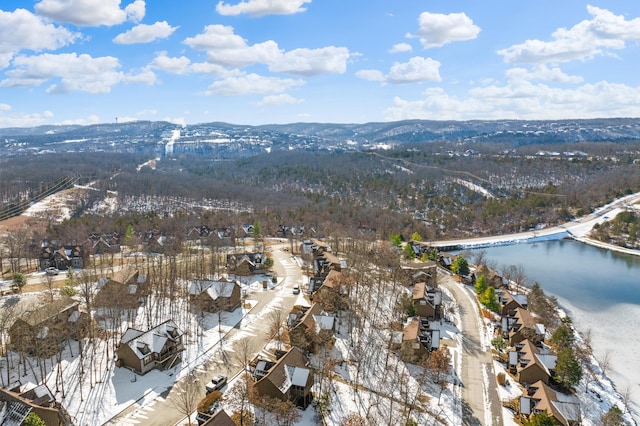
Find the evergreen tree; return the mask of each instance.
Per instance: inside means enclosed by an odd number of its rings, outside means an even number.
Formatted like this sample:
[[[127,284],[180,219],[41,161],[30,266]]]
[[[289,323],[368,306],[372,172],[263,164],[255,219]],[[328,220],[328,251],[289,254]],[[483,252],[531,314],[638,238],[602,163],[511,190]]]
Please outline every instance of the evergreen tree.
[[[622,426],[625,424],[624,420],[622,416],[622,411],[616,406],[612,406],[607,413],[602,415],[601,420],[603,426]]]
[[[557,360],[554,379],[558,384],[568,389],[573,388],[580,380],[582,376],[582,371],[579,363],[571,347],[567,347],[558,351],[557,356]]]
[[[25,276],[20,272],[15,272],[12,277],[13,285],[15,289],[19,292],[21,292],[23,287],[25,286],[27,282]]]
[[[572,347],[574,342],[575,338],[573,330],[569,324],[561,324],[555,331],[552,335],[550,341],[551,345],[557,350]]]
[[[484,306],[489,310],[494,312],[498,312],[499,306],[497,297],[495,289],[491,286],[489,286],[480,297],[480,303]]]
[[[416,242],[420,242],[423,240],[418,232],[414,232],[411,237],[411,240]]]
[[[476,294],[481,295],[485,292],[487,288],[486,277],[482,274],[481,274],[476,281],[475,286],[475,290]]]
[[[457,255],[452,264],[452,271],[458,275],[463,276],[469,275],[470,271],[469,266],[467,260],[463,257],[459,255]]]
[[[417,256],[416,255],[411,244],[410,243],[406,243],[403,249],[403,253],[406,259],[413,259]]]

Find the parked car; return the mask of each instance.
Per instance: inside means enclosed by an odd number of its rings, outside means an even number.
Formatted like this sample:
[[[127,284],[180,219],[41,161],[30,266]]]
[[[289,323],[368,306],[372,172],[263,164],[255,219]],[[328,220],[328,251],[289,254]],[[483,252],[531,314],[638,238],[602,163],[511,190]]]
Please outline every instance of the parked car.
[[[57,268],[53,267],[49,267],[45,269],[45,273],[48,275],[57,275],[59,274],[59,270]]]
[[[226,385],[227,381],[227,376],[225,375],[219,374],[212,379],[211,382],[206,385],[206,390],[207,394],[211,392],[216,391],[221,389]]]
[[[299,284],[295,284],[293,288],[293,294],[299,294],[300,292],[300,288]]]

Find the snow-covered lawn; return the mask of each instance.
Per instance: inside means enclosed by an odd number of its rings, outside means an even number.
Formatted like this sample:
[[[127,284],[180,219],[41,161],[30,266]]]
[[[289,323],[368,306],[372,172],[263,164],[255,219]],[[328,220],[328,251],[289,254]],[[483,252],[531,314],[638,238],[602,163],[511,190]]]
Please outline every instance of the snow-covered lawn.
[[[257,302],[249,298],[245,300],[243,306],[232,312],[224,312],[221,316],[222,322],[218,324],[218,314],[191,315],[185,298],[174,298],[172,305],[173,314],[169,309],[170,304],[155,300],[151,297],[147,303],[152,304],[158,302],[159,310],[152,319],[148,317],[150,310],[141,307],[127,320],[125,314],[119,328],[120,334],[129,326],[146,331],[145,324],[149,321],[155,325],[172,318],[185,333],[185,349],[182,353],[180,362],[168,370],[153,370],[143,376],[137,375],[125,368],[116,367],[114,353],[116,339],[96,339],[95,346],[90,345],[86,338],[83,342],[83,353],[80,357],[79,342],[71,341],[61,353],[59,362],[55,356],[40,362],[37,358],[27,357],[21,362],[19,353],[9,352],[12,368],[8,371],[10,387],[45,382],[72,417],[77,424],[103,424],[135,402],[142,406],[147,405],[170,388],[176,381],[204,364],[219,347],[220,338],[241,322],[246,325],[256,320],[257,316],[248,313]],[[262,280],[266,277],[257,276],[242,283],[242,291],[249,295],[258,289],[262,292]],[[3,356],[0,360],[0,373],[3,385],[7,385],[7,358]],[[98,321],[104,330],[110,327],[106,322]],[[37,297],[31,293],[20,297],[25,299]],[[269,288],[275,285],[269,281]]]

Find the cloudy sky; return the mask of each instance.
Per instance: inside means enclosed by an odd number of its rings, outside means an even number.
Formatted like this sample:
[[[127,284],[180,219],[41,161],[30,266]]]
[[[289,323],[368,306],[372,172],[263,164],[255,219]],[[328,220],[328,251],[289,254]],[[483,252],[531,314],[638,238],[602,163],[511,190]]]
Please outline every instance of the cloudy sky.
[[[245,124],[304,122],[359,122],[411,119],[548,119],[608,117],[640,117],[640,0],[595,0],[591,2],[572,0],[462,0],[458,1],[394,0],[13,0],[0,2],[0,127],[71,123],[84,124],[137,120],[167,120],[186,124],[217,121]]]

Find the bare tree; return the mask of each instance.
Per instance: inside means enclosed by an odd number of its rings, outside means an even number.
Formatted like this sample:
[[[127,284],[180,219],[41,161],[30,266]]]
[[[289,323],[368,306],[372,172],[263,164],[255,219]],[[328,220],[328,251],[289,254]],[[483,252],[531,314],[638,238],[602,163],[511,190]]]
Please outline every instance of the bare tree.
[[[278,348],[281,349],[282,339],[282,326],[284,319],[284,313],[281,307],[279,306],[273,310],[269,312],[267,318],[269,326],[270,336],[275,336],[278,343]]]
[[[196,410],[202,395],[201,385],[195,375],[190,374],[175,387],[173,392],[170,396],[171,405],[187,418],[188,422],[188,425],[191,425],[191,414]]]
[[[613,353],[611,349],[607,349],[609,350],[606,350],[602,358],[599,362],[603,375],[607,375],[612,363],[612,355]]]
[[[253,416],[249,409],[250,407],[250,397],[252,386],[251,377],[247,371],[236,380],[234,382],[233,386],[225,392],[223,399],[226,402],[233,414],[232,417],[237,419],[237,423],[241,426],[253,424]]]

